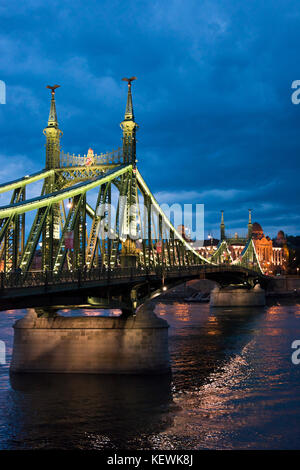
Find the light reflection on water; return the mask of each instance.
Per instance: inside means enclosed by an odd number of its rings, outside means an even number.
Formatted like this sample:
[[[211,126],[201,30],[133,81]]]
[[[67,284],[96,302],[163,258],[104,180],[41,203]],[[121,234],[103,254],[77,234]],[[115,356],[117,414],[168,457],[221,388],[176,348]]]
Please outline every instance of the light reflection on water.
[[[36,375],[13,376],[9,381],[8,366],[0,367],[0,448],[19,449],[25,448],[138,449],[238,449],[242,448],[267,449],[300,448],[300,367],[291,363],[291,344],[294,339],[300,339],[299,305],[274,306],[263,309],[209,309],[208,304],[158,303],[155,311],[170,323],[169,346],[172,363],[173,377],[144,377],[81,375]],[[12,336],[12,323],[26,312],[0,312],[0,339],[7,341],[9,361],[11,356]],[[90,308],[82,311],[61,311],[63,315],[81,314],[94,316],[99,312]],[[105,315],[120,315],[120,310],[105,311]]]

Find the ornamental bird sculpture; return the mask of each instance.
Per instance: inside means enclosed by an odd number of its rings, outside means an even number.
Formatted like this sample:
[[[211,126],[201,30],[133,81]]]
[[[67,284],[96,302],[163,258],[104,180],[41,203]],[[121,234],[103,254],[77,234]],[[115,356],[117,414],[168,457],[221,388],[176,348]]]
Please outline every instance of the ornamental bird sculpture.
[[[59,85],[55,84],[57,85],[51,86],[49,85],[45,87],[49,89],[50,89],[52,94],[55,94],[55,90],[59,87],[61,86]]]
[[[127,81],[128,83],[129,88],[131,86],[131,82],[137,79],[137,77],[125,78],[127,77],[123,78],[122,77],[122,81]]]

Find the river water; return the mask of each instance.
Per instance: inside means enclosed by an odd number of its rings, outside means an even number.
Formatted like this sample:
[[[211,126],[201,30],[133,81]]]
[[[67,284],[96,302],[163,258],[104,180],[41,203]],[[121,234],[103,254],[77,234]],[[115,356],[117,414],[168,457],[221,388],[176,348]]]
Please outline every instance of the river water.
[[[169,346],[172,363],[172,376],[140,377],[124,376],[70,375],[29,375],[9,377],[9,364],[12,352],[13,324],[25,311],[0,312],[0,339],[6,343],[7,363],[0,366],[0,449],[159,449],[300,449],[300,365],[293,365],[291,343],[300,337],[300,304],[279,305],[258,309],[210,309],[208,304],[158,303],[155,312],[170,323]],[[84,310],[84,314],[96,315],[96,311]],[[64,311],[64,315],[80,313]]]

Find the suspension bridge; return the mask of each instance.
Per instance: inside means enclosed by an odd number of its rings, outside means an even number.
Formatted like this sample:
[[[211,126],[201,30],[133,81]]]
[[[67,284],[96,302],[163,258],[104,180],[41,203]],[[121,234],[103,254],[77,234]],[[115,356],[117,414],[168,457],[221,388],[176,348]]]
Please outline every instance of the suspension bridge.
[[[222,240],[210,259],[203,258],[174,227],[159,205],[137,167],[136,142],[136,133],[139,127],[135,120],[132,99],[132,78],[126,79],[128,88],[125,116],[120,125],[123,133],[122,147],[109,153],[95,154],[91,148],[86,155],[75,155],[62,151],[60,141],[62,134],[58,123],[55,96],[58,85],[48,86],[51,92],[50,110],[47,127],[43,131],[46,138],[46,167],[39,172],[0,185],[0,193],[9,195],[10,203],[0,207],[0,309],[34,307],[49,315],[57,308],[72,305],[96,305],[100,307],[118,307],[127,315],[134,313],[137,307],[146,300],[177,284],[187,280],[202,277],[213,279],[223,285],[231,283],[246,283],[251,286],[266,279],[262,272],[251,237],[238,260],[232,261],[226,240]],[[42,190],[36,197],[27,197],[38,182]],[[40,253],[40,267],[36,269],[36,260]]]

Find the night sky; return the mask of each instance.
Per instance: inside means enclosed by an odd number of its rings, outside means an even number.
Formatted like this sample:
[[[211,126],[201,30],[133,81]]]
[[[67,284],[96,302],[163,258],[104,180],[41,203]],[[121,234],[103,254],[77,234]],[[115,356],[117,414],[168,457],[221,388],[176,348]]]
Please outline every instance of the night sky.
[[[1,145],[0,152],[0,183],[36,171],[45,165],[43,129],[47,123],[50,94],[45,85],[59,83],[61,87],[56,94],[59,125],[63,132],[62,147],[65,152],[86,153],[90,145],[98,154],[121,146],[121,131],[119,125],[124,115],[127,88],[120,78],[135,75],[139,79],[132,85],[136,120],[140,126],[137,151],[140,171],[160,203],[205,203],[205,232],[219,236],[220,209],[224,209],[226,227],[229,233],[247,231],[248,208],[253,208],[253,221],[259,221],[267,235],[274,236],[280,228],[289,234],[300,234],[299,196],[300,142],[300,105],[291,104],[292,82],[300,78],[299,42],[300,36],[300,14],[299,1],[278,0],[214,1],[185,0],[135,1],[38,1],[0,0],[0,77],[7,85],[7,103],[0,106]]]

